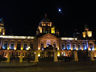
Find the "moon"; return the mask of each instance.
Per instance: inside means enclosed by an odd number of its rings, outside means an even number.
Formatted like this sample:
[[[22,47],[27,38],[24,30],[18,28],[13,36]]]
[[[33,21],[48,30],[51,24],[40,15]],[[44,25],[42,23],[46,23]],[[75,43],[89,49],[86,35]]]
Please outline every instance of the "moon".
[[[60,8],[58,8],[58,12],[61,13],[62,13],[62,9]]]

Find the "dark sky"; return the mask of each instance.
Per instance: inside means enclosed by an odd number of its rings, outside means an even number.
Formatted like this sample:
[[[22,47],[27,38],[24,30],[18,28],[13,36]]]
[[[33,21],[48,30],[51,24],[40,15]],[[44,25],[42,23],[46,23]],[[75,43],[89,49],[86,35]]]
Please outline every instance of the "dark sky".
[[[54,25],[56,25],[56,29],[57,27],[60,32],[60,35],[63,36],[72,36],[73,33],[77,31],[81,32],[82,30],[83,32],[84,25],[87,24],[88,24],[90,29],[94,31],[96,31],[96,14],[94,13],[96,13],[95,9],[96,11],[96,6],[95,1],[81,0],[77,1],[79,0],[74,1],[72,0],[68,1],[70,0],[3,0],[1,1],[0,2],[0,17],[3,17],[4,19],[5,26],[6,30],[6,34],[8,34],[13,35],[11,34],[18,35],[35,35],[36,30],[39,22],[44,16],[45,12],[46,13],[48,14],[48,18],[52,21],[53,21]],[[62,14],[58,13],[58,8],[62,8]]]

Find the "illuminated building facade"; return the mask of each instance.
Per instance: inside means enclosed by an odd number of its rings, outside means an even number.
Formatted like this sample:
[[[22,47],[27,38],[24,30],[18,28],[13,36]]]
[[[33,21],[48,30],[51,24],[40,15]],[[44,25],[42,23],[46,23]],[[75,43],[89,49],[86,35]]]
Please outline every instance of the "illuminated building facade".
[[[96,58],[96,47],[95,40],[89,39],[91,40],[86,39],[86,37],[87,37],[91,38],[92,36],[92,31],[88,31],[90,30],[87,28],[85,28],[85,30],[82,34],[84,39],[80,39],[71,37],[59,37],[59,33],[56,29],[52,22],[47,18],[46,17],[42,20],[41,20],[39,24],[36,32],[36,36],[15,36],[5,35],[5,30],[4,25],[1,21],[0,24],[0,55],[6,58],[7,58],[7,62],[10,62],[11,57],[18,57],[21,63],[22,61],[23,63],[23,59],[27,57],[29,55],[31,57],[33,57],[34,61],[37,62],[39,61],[39,58],[49,57],[53,57],[55,62],[57,62],[59,60],[58,57],[63,56],[69,57],[72,56],[72,51],[74,51],[74,60],[77,61],[78,61],[78,56],[77,51],[81,50],[82,51],[87,50],[88,48],[88,52],[90,52],[91,61],[92,59],[93,61],[95,56]]]

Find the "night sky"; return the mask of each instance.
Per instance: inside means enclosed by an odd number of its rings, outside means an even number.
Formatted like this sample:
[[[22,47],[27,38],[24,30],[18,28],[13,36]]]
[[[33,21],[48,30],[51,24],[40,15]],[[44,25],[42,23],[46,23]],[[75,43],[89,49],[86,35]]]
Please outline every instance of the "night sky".
[[[35,35],[37,27],[41,19],[42,20],[44,18],[44,14],[47,13],[48,15],[48,17],[53,23],[59,31],[61,36],[73,36],[74,31],[75,32],[79,32],[81,33],[83,31],[85,23],[86,24],[88,24],[90,29],[91,30],[96,31],[96,6],[95,1],[91,1],[91,0],[90,1],[86,0],[87,1],[81,0],[83,1],[79,0],[81,1],[75,0],[77,1],[69,0],[71,1],[67,0],[43,0],[45,1],[41,0],[0,0],[0,17],[3,17],[6,31],[6,34],[11,35],[33,35],[31,36]],[[62,13],[60,13],[58,12],[58,8],[60,8],[62,9]]]

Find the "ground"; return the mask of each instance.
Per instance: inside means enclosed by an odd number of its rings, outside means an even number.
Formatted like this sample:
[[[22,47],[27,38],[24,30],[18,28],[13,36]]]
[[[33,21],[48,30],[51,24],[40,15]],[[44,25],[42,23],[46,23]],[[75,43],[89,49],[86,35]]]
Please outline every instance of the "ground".
[[[1,64],[0,67],[0,72],[7,72],[5,71],[10,72],[96,72],[96,62],[65,62],[67,63],[63,62],[56,62],[58,63],[50,62],[39,62],[41,63],[31,64],[32,63],[26,64],[19,64],[14,67],[14,64],[12,67],[10,63],[10,66],[8,66],[9,64],[5,67],[5,66]]]

